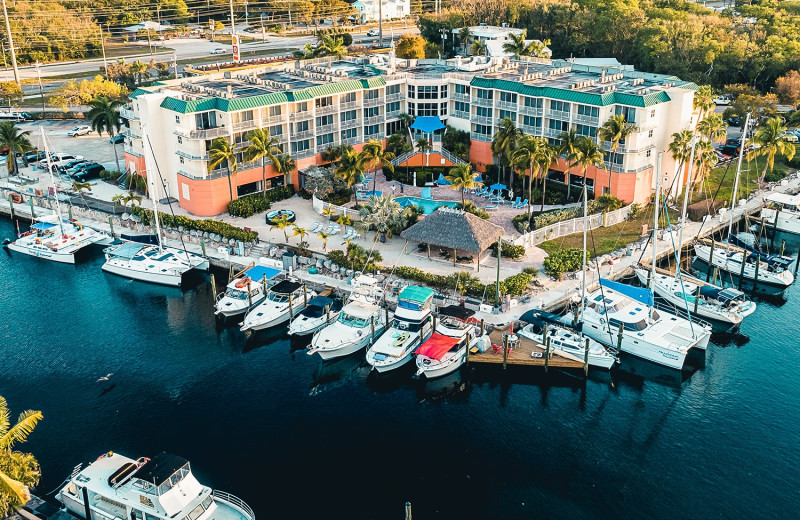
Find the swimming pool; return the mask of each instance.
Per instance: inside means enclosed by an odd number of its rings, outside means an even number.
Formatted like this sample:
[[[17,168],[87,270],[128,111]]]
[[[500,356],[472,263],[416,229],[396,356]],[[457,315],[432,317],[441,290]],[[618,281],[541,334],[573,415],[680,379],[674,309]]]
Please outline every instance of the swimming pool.
[[[413,205],[422,207],[424,214],[427,215],[432,213],[439,207],[444,207],[455,208],[459,203],[456,201],[449,201],[426,199],[418,197],[398,197],[394,199],[404,207],[408,205]]]

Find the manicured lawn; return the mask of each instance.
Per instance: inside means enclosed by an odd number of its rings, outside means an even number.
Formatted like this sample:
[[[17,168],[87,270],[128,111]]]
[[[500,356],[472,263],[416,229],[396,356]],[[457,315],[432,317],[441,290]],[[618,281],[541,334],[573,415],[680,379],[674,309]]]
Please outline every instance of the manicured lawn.
[[[725,201],[726,205],[730,205],[736,174],[737,163],[733,160],[729,166],[721,166],[713,169],[705,180],[702,191],[692,193],[692,202],[708,199],[716,196],[717,200]],[[737,194],[739,199],[746,198],[750,193],[758,188],[757,180],[765,166],[765,158],[759,157],[751,161],[743,160],[739,186]],[[776,180],[785,176],[788,167],[781,157],[777,157],[775,163],[774,173],[767,175],[767,180]]]
[[[587,236],[587,244],[590,257],[600,256],[621,248],[637,240],[641,237],[642,224],[648,224],[648,229],[652,228],[653,218],[653,206],[649,205],[639,211],[636,217],[617,225],[593,230]],[[577,233],[545,242],[538,246],[550,254],[563,249],[582,248],[583,233]],[[670,210],[670,222],[675,223],[679,217],[679,213]],[[660,226],[666,226],[667,221],[663,216],[663,211],[661,211]]]

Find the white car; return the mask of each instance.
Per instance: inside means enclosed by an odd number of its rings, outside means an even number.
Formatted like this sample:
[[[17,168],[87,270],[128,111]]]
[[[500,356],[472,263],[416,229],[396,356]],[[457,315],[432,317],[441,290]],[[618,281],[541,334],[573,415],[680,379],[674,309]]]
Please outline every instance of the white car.
[[[226,53],[225,49],[221,48],[215,48],[209,53],[213,55],[224,54]]]
[[[375,28],[372,29],[371,29],[367,32],[367,36],[378,36],[379,34],[379,29]]]
[[[92,132],[92,128],[87,125],[83,125],[74,128],[67,132],[67,136],[71,137],[75,137],[88,134]]]
[[[729,96],[725,95],[717,95],[713,100],[716,105],[730,105],[732,101],[732,100]]]
[[[71,161],[76,160],[81,160],[85,157],[78,155],[74,155],[63,153],[52,153],[50,159],[44,159],[40,161],[39,166],[46,169],[49,163],[59,168],[64,166]]]
[[[799,139],[798,136],[793,133],[791,133],[787,132],[787,133],[782,134],[781,138],[787,142],[793,143],[797,143]]]

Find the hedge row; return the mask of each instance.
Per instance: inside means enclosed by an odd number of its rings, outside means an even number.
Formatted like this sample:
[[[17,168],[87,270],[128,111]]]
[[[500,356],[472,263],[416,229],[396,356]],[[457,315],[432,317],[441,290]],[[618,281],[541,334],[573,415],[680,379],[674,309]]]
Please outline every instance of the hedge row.
[[[412,281],[420,282],[440,290],[445,289],[453,289],[460,293],[473,297],[481,298],[485,297],[487,301],[494,302],[495,294],[495,284],[484,285],[468,272],[454,273],[448,276],[432,274],[413,267],[399,266],[394,269],[394,274],[402,278]],[[534,274],[524,272],[511,276],[500,282],[500,289],[501,295],[518,296],[523,295]]]
[[[544,270],[548,275],[560,280],[563,273],[576,271],[580,269],[582,265],[583,249],[570,249],[568,250],[561,250],[551,255],[544,259]]]
[[[264,192],[260,192],[245,196],[232,201],[228,205],[228,211],[232,216],[246,218],[258,213],[264,212],[270,209],[272,203],[292,197],[294,193],[292,186],[279,186]]]
[[[185,230],[194,230],[211,234],[216,234],[226,239],[232,239],[243,242],[255,242],[258,238],[258,233],[253,231],[248,231],[223,222],[211,219],[207,219],[199,220],[180,215],[175,216],[161,212],[159,212],[159,219],[162,226],[169,228],[177,229],[182,227]],[[137,205],[130,209],[130,213],[140,218],[143,225],[151,225],[153,214],[152,210],[142,208]]]

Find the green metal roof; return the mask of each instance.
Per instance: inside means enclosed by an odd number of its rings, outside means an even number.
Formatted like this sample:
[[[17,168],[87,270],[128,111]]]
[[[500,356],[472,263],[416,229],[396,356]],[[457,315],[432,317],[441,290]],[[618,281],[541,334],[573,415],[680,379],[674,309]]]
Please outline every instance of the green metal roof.
[[[144,94],[148,94],[152,92],[142,88],[136,88],[133,93],[132,92],[129,96],[130,99],[134,99],[140,95]]]
[[[234,99],[228,99],[216,97],[190,101],[185,101],[177,98],[167,97],[163,100],[160,107],[180,113],[189,113],[216,110],[226,112],[232,112],[288,102],[302,101],[330,95],[364,89],[375,88],[387,85],[385,79],[381,77],[373,77],[365,79],[351,80],[324,84],[293,91],[271,93]],[[135,94],[143,89],[137,89]]]
[[[646,107],[670,101],[669,95],[663,91],[655,92],[644,95],[637,95],[618,92],[592,93],[575,90],[559,89],[554,87],[529,85],[521,82],[489,78],[475,77],[471,80],[470,85],[480,88],[487,88],[515,92],[524,95],[549,98],[589,105],[605,106],[617,104],[641,107]]]
[[[408,286],[402,290],[398,297],[398,298],[418,303],[424,303],[435,294],[431,288],[416,286]]]

